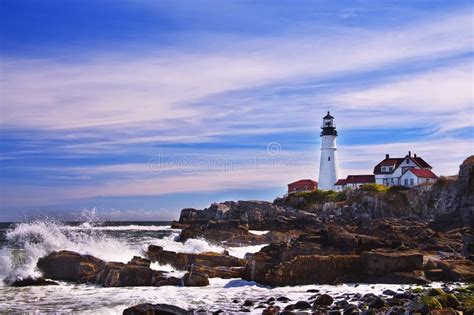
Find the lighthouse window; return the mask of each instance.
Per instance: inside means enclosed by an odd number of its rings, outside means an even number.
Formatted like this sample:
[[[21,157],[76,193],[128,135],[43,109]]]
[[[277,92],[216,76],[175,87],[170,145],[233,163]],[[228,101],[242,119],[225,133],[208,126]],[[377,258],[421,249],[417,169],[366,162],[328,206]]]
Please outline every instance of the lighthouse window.
[[[328,161],[330,161],[330,157],[328,157]]]

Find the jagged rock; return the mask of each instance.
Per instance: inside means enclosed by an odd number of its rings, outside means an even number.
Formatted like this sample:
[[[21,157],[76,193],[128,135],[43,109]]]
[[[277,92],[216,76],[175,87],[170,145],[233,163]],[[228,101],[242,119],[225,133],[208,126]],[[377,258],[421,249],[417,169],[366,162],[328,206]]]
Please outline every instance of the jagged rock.
[[[55,280],[71,281],[79,283],[90,282],[94,282],[96,274],[105,267],[106,263],[102,260],[89,255],[81,255],[77,253],[69,251],[60,251],[58,252],[53,252],[46,256],[39,259],[37,263],[38,269],[42,272],[44,277]]]
[[[417,270],[410,272],[396,272],[387,274],[376,278],[371,281],[374,283],[397,284],[418,284],[422,285],[431,283],[431,281],[426,278],[423,271],[419,270]]]
[[[34,278],[29,277],[22,279],[18,279],[14,281],[10,284],[10,286],[15,287],[34,286],[54,285],[59,285],[58,283],[53,281],[47,280],[41,277],[37,278]]]
[[[441,262],[441,267],[445,274],[447,279],[450,281],[454,281],[473,282],[474,280],[474,262],[470,260],[445,260]]]
[[[120,272],[118,282],[118,286],[122,287],[123,286],[151,286],[155,276],[161,276],[161,273],[153,270],[148,267],[145,267],[139,264],[129,263],[124,265]]]
[[[344,282],[358,282],[363,281],[378,282],[381,276],[388,283],[428,283],[421,273],[412,273],[423,268],[423,255],[413,252],[387,252],[383,251],[365,252],[360,255],[330,255],[326,256],[316,255],[299,255],[294,257],[283,250],[284,246],[274,244],[263,248],[260,252],[248,256],[249,260],[245,268],[244,279],[272,285],[292,285],[322,283],[330,284]]]
[[[81,255],[77,253],[69,251],[61,251],[59,252],[53,252],[46,256],[39,259],[37,265],[39,270],[43,273],[45,277],[55,280],[69,281],[77,283],[92,283],[107,287],[146,286],[180,285],[182,280],[174,277],[166,277],[163,272],[157,271],[150,268],[150,260],[139,257],[133,257],[131,261],[126,264],[118,262],[105,262],[99,259],[89,255]]]
[[[245,265],[245,260],[235,257],[223,254],[210,252],[197,254],[189,253],[178,253],[165,250],[161,246],[150,245],[146,253],[147,257],[152,261],[162,264],[169,264],[177,269],[184,270],[187,266],[195,264],[203,266],[214,267],[224,266],[225,267],[241,267]]]
[[[323,295],[318,296],[315,301],[313,306],[315,307],[324,306],[329,306],[333,304],[334,300],[330,295],[326,294],[321,294]]]
[[[280,312],[281,308],[278,306],[269,305],[262,313],[262,315],[278,315]]]
[[[384,290],[382,293],[385,295],[393,296],[397,293],[395,291],[388,289]]]
[[[370,305],[368,305],[370,308],[379,309],[388,305],[384,299],[380,298],[377,298],[375,299],[368,304]]]
[[[148,259],[137,256],[135,256],[131,259],[130,263],[138,266],[146,267],[150,267],[151,263],[152,262]]]
[[[371,277],[383,276],[395,272],[408,272],[416,270],[423,270],[423,255],[415,252],[393,252],[373,251],[371,252],[365,252],[361,254],[362,263],[368,276]]]
[[[191,287],[200,286],[205,286],[209,285],[209,281],[207,276],[204,274],[199,273],[195,272],[188,272],[184,275],[183,280],[183,285],[186,286],[193,286]]]
[[[439,180],[433,187],[432,197],[434,209],[436,213],[434,224],[436,228],[445,230],[465,226],[474,228],[474,156],[470,156],[460,165],[459,174],[457,180],[453,181],[447,179]]]
[[[308,227],[314,228],[322,225],[316,215],[302,211],[299,211],[291,207],[278,205],[273,203],[261,201],[229,201],[225,202],[212,204],[209,208],[202,210],[191,209],[187,208],[182,210],[178,224],[183,228],[179,238],[182,241],[191,238],[202,237],[214,241],[225,241],[229,244],[264,244],[269,242],[280,236],[277,231],[284,232],[291,230],[301,231]],[[248,229],[263,230],[271,230],[274,232],[263,235],[254,235],[249,233]]]
[[[308,302],[304,301],[299,301],[295,303],[294,306],[295,309],[307,309],[311,308],[311,306]]]
[[[123,315],[163,315],[190,315],[194,313],[181,308],[176,306],[165,304],[155,304],[145,303],[143,304],[136,305],[128,308],[123,311]]]
[[[268,271],[266,275],[265,283],[276,285],[292,285],[307,284],[322,283],[331,284],[335,282],[337,278],[354,272],[360,269],[360,260],[358,256],[348,255],[320,256],[313,255],[308,256],[298,256],[289,261],[283,262]]]
[[[210,278],[221,278],[225,279],[238,278],[242,278],[244,270],[244,267],[224,267],[226,266],[211,267],[195,264],[188,266],[187,270],[201,273],[206,275]]]

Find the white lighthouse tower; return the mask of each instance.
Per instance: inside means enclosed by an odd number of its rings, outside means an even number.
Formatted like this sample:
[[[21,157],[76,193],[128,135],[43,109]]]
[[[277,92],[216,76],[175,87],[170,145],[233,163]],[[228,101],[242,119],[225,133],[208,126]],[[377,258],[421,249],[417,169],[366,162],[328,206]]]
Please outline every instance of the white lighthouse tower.
[[[330,115],[330,112],[328,111],[327,115],[323,117],[323,124],[321,128],[322,130],[321,135],[321,155],[320,162],[319,177],[318,188],[324,190],[332,190],[335,188],[335,184],[338,178],[337,175],[338,171],[337,166],[337,151],[336,142],[337,132],[336,127],[334,123],[334,117]]]

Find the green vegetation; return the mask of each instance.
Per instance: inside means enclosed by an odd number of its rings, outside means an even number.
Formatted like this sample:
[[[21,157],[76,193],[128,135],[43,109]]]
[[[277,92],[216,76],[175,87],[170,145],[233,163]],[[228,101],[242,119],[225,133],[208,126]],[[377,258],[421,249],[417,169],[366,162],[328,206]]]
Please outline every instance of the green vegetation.
[[[424,290],[423,288],[419,287],[412,289],[412,292],[418,294],[423,292]]]
[[[389,188],[386,186],[379,184],[372,183],[368,184],[365,184],[360,186],[359,189],[363,191],[374,192],[379,192],[383,193],[388,191]]]
[[[394,192],[405,191],[410,190],[410,188],[405,186],[391,186],[388,190],[388,192]]]
[[[422,304],[426,306],[430,310],[438,309],[442,309],[443,307],[442,305],[436,297],[432,296],[423,296],[420,301]]]
[[[474,308],[474,284],[472,284],[465,287],[463,287],[455,289],[455,296],[456,298],[464,309],[473,310]]]
[[[328,202],[338,202],[345,201],[346,197],[344,192],[327,191],[319,190],[309,192],[301,192],[293,194],[293,196],[303,198],[302,202],[299,203],[297,207],[300,209],[304,209],[313,204],[323,203]]]
[[[437,181],[436,181],[434,185],[441,187],[444,187],[455,182],[455,179],[446,177],[444,176],[440,176]]]

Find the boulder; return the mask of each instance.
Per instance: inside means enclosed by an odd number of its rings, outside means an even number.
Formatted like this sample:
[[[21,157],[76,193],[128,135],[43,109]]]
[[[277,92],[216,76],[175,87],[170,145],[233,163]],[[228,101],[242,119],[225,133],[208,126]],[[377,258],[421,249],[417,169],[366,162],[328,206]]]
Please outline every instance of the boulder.
[[[146,255],[151,261],[160,263],[161,264],[171,264],[175,269],[185,270],[187,266],[196,264],[201,266],[216,267],[220,266],[229,267],[241,267],[245,265],[246,261],[242,259],[228,255],[210,252],[197,254],[193,253],[178,253],[165,250],[161,246],[149,245]]]
[[[339,277],[353,273],[360,269],[360,261],[359,256],[353,255],[333,255],[329,256],[310,255],[306,256],[298,256],[289,261],[283,262],[268,271],[262,283],[280,286],[281,285],[294,285],[319,283],[324,284],[333,284]]]
[[[10,286],[15,287],[36,286],[53,285],[59,285],[58,283],[50,280],[47,280],[41,277],[37,278],[28,277],[26,278],[14,280],[10,285]]]
[[[37,266],[45,277],[55,280],[69,281],[77,283],[92,283],[107,287],[146,286],[181,285],[182,280],[174,277],[166,277],[164,273],[150,268],[150,260],[139,257],[133,257],[131,261],[126,264],[118,262],[105,262],[92,256],[86,255],[81,255],[77,253],[68,251],[61,251],[59,252],[54,252],[38,260]]]
[[[194,313],[194,312],[183,309],[176,306],[165,304],[155,304],[145,303],[130,307],[124,310],[122,314],[125,315],[190,315]]]
[[[58,252],[53,252],[46,256],[39,259],[37,263],[38,269],[42,272],[44,277],[55,280],[71,281],[78,283],[94,282],[97,273],[105,267],[106,263],[102,260],[89,255],[83,255],[70,251],[60,251]]]
[[[243,278],[244,267],[228,267],[222,266],[214,267],[210,267],[202,265],[194,264],[195,265],[188,266],[187,270],[201,273],[206,275],[210,278],[221,278],[225,279],[238,278]]]
[[[209,285],[209,281],[207,275],[196,272],[187,272],[183,277],[183,285],[186,286],[194,287],[198,286],[205,286]]]
[[[151,286],[155,276],[161,276],[161,273],[153,270],[148,267],[146,267],[132,263],[127,263],[129,264],[124,265],[120,272],[118,282],[118,286],[122,287],[125,286]]]
[[[474,282],[474,262],[470,260],[445,260],[441,262],[441,267],[445,274],[447,279],[450,281]]]
[[[372,280],[374,284],[375,283],[396,284],[418,284],[422,285],[431,283],[431,281],[426,278],[424,272],[420,270],[416,270],[411,272],[400,272],[390,273],[386,275],[380,276]]]
[[[323,295],[318,296],[315,301],[313,307],[328,306],[332,305],[334,301],[334,300],[330,295],[326,294],[321,294]]]
[[[423,266],[423,255],[415,252],[394,252],[380,251],[364,252],[360,255],[300,255],[299,249],[292,251],[292,244],[271,244],[265,247],[259,252],[248,256],[248,262],[244,271],[244,279],[261,283],[279,286],[283,285],[318,284],[351,283],[364,281],[374,283],[378,282],[387,283],[416,283],[420,284],[429,283],[421,270]]]
[[[361,258],[362,262],[361,263],[365,270],[365,272],[369,278],[372,278],[382,276],[396,272],[410,272],[416,270],[423,270],[423,255],[416,252],[400,252],[372,251],[362,253]]]
[[[262,315],[278,315],[280,312],[281,308],[279,306],[269,305],[264,311],[263,309]]]

